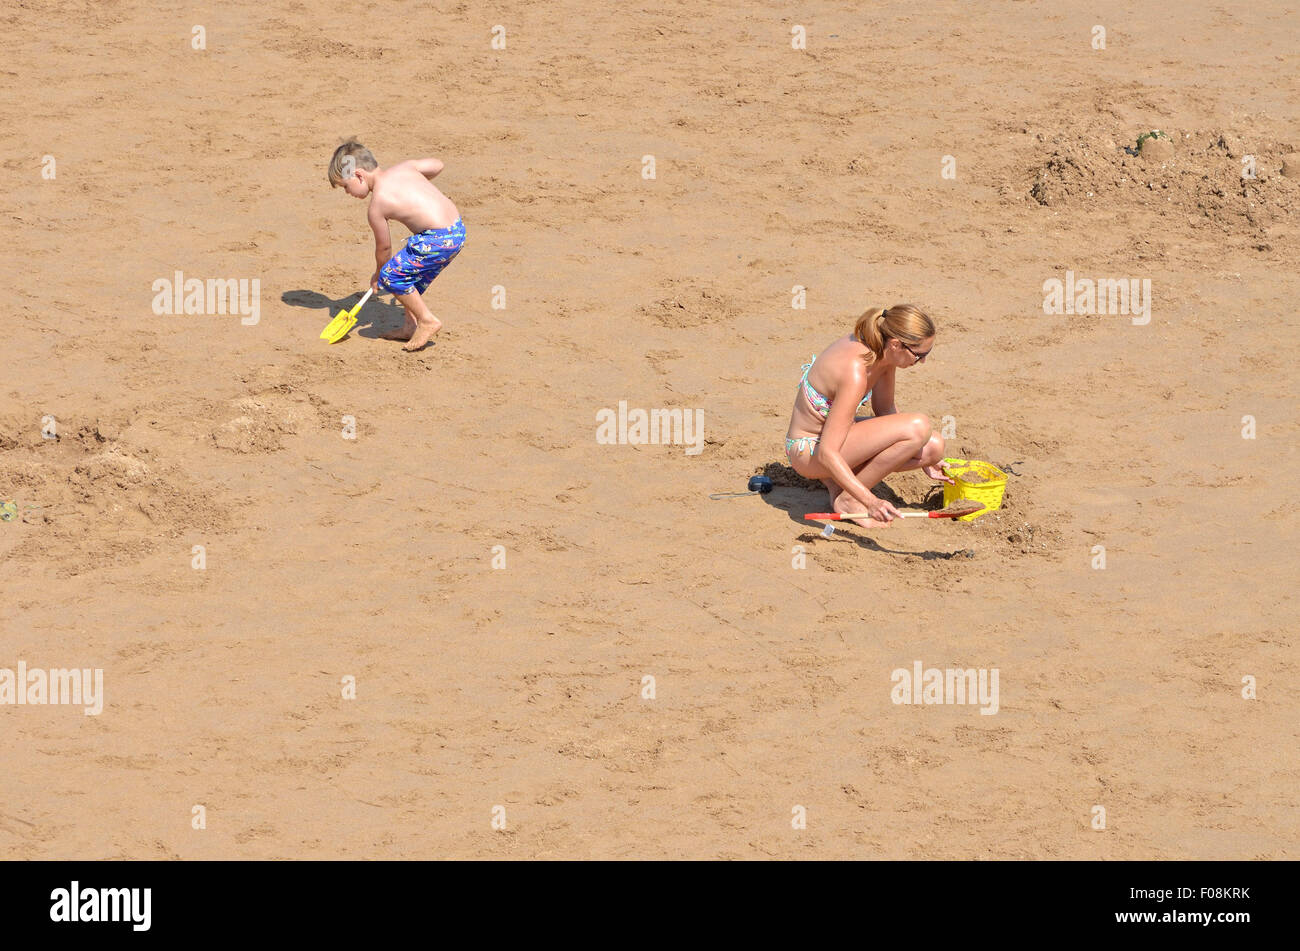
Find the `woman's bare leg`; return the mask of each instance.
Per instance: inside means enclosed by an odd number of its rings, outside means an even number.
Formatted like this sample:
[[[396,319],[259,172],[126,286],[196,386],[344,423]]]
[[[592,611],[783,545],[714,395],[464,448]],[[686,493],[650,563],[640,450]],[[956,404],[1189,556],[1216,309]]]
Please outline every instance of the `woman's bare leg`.
[[[923,454],[933,432],[929,418],[921,414],[892,414],[857,423],[852,427],[840,453],[861,482],[870,489],[891,473],[914,467],[907,464]]]
[[[921,453],[905,461],[896,471],[907,471],[923,467],[936,465],[944,458],[945,444],[944,438],[937,433],[932,433]]]
[[[860,481],[869,489],[891,473],[932,463],[919,461],[935,451],[932,438],[932,425],[928,417],[921,414],[892,414],[859,421],[852,426],[841,450],[841,455]],[[855,499],[851,503],[843,490],[814,455],[810,458],[800,454],[791,460],[797,472],[804,477],[822,481],[831,497],[832,511],[843,511],[838,507],[843,501],[855,509],[861,506]],[[939,439],[937,452],[942,452],[942,438],[934,437]]]

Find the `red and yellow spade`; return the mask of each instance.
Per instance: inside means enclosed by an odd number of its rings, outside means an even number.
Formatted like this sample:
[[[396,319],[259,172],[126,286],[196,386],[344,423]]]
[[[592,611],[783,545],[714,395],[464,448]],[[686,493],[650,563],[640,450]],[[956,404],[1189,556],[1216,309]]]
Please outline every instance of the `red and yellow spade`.
[[[985,504],[972,500],[959,500],[945,508],[932,511],[908,511],[900,512],[900,518],[954,519],[980,511],[985,508]],[[863,519],[873,519],[871,513],[809,513],[803,517],[808,520],[821,521],[833,521]]]

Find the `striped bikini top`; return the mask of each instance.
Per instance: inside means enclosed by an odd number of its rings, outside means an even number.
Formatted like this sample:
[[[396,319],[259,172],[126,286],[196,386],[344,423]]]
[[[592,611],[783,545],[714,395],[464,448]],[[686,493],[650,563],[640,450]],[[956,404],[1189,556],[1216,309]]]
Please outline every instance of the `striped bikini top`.
[[[802,367],[802,375],[801,384],[804,394],[813,410],[824,422],[827,417],[833,401],[824,396],[811,385],[808,379],[808,375],[815,361],[815,357]],[[859,406],[867,405],[871,398],[871,393],[869,389]]]

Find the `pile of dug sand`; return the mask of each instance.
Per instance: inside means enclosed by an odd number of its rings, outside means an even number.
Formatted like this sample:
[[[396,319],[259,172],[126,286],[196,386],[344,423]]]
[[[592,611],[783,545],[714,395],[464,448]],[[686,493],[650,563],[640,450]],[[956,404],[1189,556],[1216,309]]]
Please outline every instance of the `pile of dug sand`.
[[[1049,156],[1037,167],[1028,195],[1040,205],[1053,207],[1089,204],[1135,205],[1225,232],[1249,231],[1259,238],[1275,225],[1292,224],[1300,194],[1300,170],[1293,144],[1268,138],[1248,140],[1229,130],[1147,130],[1135,135],[1131,130],[1091,128],[1057,136]]]

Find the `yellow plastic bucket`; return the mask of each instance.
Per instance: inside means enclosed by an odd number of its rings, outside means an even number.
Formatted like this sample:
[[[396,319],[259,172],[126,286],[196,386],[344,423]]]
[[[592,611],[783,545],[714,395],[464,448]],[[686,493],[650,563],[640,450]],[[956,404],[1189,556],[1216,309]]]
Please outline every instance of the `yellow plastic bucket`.
[[[985,508],[970,515],[962,516],[957,520],[969,521],[1001,507],[1007,480],[1007,474],[990,463],[978,460],[946,458],[942,461],[948,466],[947,472],[955,481],[954,485],[943,484],[943,503],[945,507],[956,501],[969,499],[983,503]],[[985,480],[968,482],[963,480],[963,474],[974,474]]]

